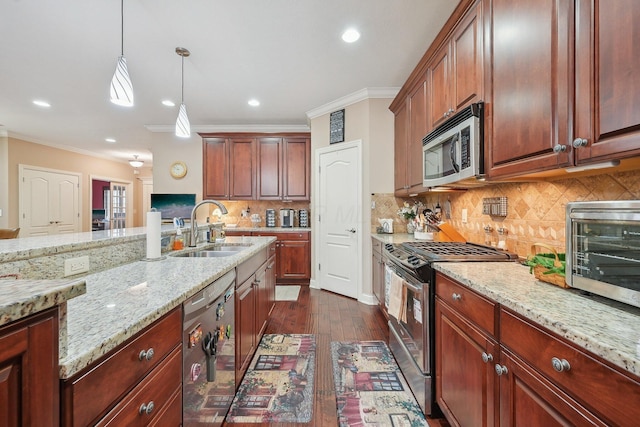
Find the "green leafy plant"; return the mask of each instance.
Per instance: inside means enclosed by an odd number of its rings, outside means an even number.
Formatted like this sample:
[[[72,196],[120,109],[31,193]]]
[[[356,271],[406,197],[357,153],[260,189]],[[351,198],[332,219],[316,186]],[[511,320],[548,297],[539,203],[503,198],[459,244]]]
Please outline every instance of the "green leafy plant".
[[[558,259],[560,260],[561,266],[557,268],[554,264],[555,258],[555,254],[551,253],[538,253],[540,254],[530,255],[524,263],[530,267],[530,273],[533,274],[533,269],[539,265],[547,269],[543,274],[558,274],[565,277],[565,254],[558,254]]]

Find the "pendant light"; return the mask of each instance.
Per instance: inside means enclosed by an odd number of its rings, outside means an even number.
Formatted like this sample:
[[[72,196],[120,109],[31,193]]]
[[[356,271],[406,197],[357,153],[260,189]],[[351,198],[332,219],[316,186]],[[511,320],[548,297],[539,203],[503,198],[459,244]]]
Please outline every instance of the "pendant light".
[[[130,165],[135,168],[137,168],[142,167],[144,163],[142,160],[138,160],[138,155],[133,155],[134,159],[133,160],[129,160]]]
[[[123,31],[124,21],[123,0],[121,0],[121,55],[119,56],[117,65],[111,82],[110,91],[110,98],[111,102],[117,105],[129,107],[133,105],[134,100],[132,84],[127,67],[126,59],[124,56],[123,50],[124,40]]]
[[[184,103],[184,58],[189,56],[190,52],[185,48],[180,47],[176,47],[176,52],[182,59],[182,71],[181,102],[178,115],[176,122],[175,134],[179,137],[186,138],[190,137],[191,133],[189,120],[187,115],[186,106]]]

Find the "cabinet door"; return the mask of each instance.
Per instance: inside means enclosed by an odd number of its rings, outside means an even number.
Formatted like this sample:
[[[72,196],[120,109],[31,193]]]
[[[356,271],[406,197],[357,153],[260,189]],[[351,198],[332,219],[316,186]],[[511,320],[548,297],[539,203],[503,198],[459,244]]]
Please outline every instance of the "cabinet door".
[[[295,137],[286,137],[284,140],[283,183],[284,190],[283,199],[286,201],[306,201],[310,200],[310,139],[305,137],[293,138]]]
[[[408,109],[406,101],[395,114],[394,123],[394,182],[395,194],[398,196],[406,196],[408,193],[408,183],[407,170],[408,154],[407,147],[409,123]]]
[[[640,93],[640,57],[637,53],[637,48],[640,44],[640,32],[637,27],[640,16],[640,3],[636,0],[617,0],[613,2],[597,0],[593,1],[580,0],[578,12],[578,28],[576,36],[576,137],[587,139],[587,145],[576,149],[577,163],[579,164],[640,155],[640,108],[638,108],[638,97]]]
[[[374,250],[372,253],[372,290],[374,294],[378,301],[379,305],[383,306],[384,297],[383,292],[384,282],[384,265],[380,253]]]
[[[204,138],[203,143],[203,198],[226,199],[229,197],[229,176],[228,147],[226,138]]]
[[[495,415],[497,408],[497,392],[493,361],[498,359],[498,345],[461,316],[448,307],[440,298],[436,298],[435,310],[436,322],[435,326],[436,400],[451,425],[468,426],[474,425],[491,426],[495,425]]]
[[[310,245],[308,240],[304,241],[299,241],[281,240],[279,244],[277,257],[280,259],[279,268],[279,272],[278,276],[283,279],[310,279]]]
[[[256,345],[260,340],[260,338],[266,328],[269,314],[271,308],[269,299],[269,292],[267,280],[267,264],[265,263],[255,272],[254,286],[256,297],[256,313],[255,317]]]
[[[257,198],[260,200],[280,200],[283,195],[282,183],[283,167],[282,158],[283,160],[283,142],[282,138],[272,137],[267,138],[259,138],[257,142],[257,167],[258,171],[257,188]]]
[[[492,36],[491,77],[492,87],[488,111],[492,118],[485,121],[486,154],[489,158],[489,177],[503,177],[564,167],[572,164],[572,153],[570,149],[558,153],[554,152],[554,146],[566,144],[569,139],[569,126],[573,102],[573,32],[574,6],[572,1],[538,0],[493,0],[491,14]]]
[[[58,336],[58,315],[57,308],[15,323],[0,329],[0,426],[59,426]]]
[[[236,289],[236,295],[235,319],[236,327],[236,383],[239,384],[248,366],[255,349],[256,344],[255,339],[256,334],[255,329],[256,317],[255,313],[256,307],[256,293],[253,285],[254,277],[252,276]]]
[[[255,150],[255,140],[251,138],[233,138],[229,140],[229,162],[230,170],[229,177],[230,199],[241,200],[253,200],[255,193],[256,162],[255,159],[256,155]]]
[[[508,350],[502,348],[499,366],[500,372],[499,379],[500,401],[500,426],[557,426],[608,425],[601,421],[579,404],[537,373],[537,371],[511,354]]]
[[[427,85],[426,74],[422,82],[409,96],[409,138],[407,142],[407,162],[404,166],[407,170],[409,193],[418,193],[424,191],[423,184],[422,139],[425,135],[427,131]]]
[[[451,59],[450,65],[451,69],[450,100],[452,109],[457,111],[472,103],[482,100],[484,83],[483,62],[483,43],[482,6],[483,2],[479,1],[466,15],[458,25],[452,36],[450,49]]]
[[[434,128],[442,123],[453,111],[449,97],[450,91],[450,67],[449,63],[450,59],[450,45],[446,44],[435,54],[432,64],[429,69],[430,106],[429,104],[430,114],[430,122]]]

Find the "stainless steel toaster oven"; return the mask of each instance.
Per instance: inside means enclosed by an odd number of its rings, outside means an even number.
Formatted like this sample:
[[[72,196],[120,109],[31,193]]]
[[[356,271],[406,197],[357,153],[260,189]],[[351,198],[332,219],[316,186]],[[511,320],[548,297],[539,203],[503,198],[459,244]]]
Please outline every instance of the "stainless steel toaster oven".
[[[566,282],[570,286],[638,307],[640,307],[640,200],[631,200],[627,201],[568,202],[566,210]]]

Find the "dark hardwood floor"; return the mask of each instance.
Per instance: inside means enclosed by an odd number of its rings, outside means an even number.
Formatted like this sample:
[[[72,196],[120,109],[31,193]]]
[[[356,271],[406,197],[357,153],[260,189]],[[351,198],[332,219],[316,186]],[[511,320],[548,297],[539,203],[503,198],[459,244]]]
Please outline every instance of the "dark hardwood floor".
[[[337,426],[337,415],[330,346],[330,341],[363,340],[381,340],[388,342],[388,329],[386,321],[377,306],[371,306],[360,303],[355,300],[325,291],[311,289],[307,286],[302,286],[298,300],[294,302],[286,301],[277,301],[265,333],[287,333],[316,334],[316,348],[313,419],[310,423],[263,424],[225,423],[229,427],[254,427],[271,425],[313,427]],[[427,420],[430,427],[444,427],[449,425],[443,420]]]

